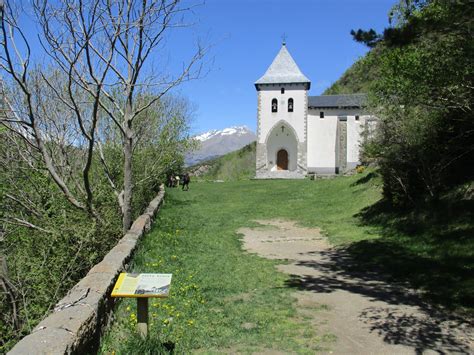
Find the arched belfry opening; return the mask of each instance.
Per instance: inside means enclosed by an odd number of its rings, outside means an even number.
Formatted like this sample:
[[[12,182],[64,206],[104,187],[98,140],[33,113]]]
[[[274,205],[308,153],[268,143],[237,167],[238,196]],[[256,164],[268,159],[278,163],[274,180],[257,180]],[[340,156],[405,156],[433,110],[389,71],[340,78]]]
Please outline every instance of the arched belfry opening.
[[[269,133],[266,140],[267,156],[267,161],[269,170],[278,172],[279,171],[293,171],[297,170],[298,142],[294,129],[285,121],[281,121],[274,125],[274,126]]]

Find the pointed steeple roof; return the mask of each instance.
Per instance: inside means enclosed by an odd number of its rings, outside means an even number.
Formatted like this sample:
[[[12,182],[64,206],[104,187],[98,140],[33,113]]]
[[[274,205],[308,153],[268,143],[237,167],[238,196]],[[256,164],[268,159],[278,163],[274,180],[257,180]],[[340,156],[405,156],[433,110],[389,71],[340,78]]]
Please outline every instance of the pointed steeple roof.
[[[275,58],[270,66],[262,77],[255,82],[256,85],[261,84],[275,84],[298,83],[305,83],[310,84],[310,80],[301,72],[294,60],[288,51],[285,44],[284,42],[279,52]]]

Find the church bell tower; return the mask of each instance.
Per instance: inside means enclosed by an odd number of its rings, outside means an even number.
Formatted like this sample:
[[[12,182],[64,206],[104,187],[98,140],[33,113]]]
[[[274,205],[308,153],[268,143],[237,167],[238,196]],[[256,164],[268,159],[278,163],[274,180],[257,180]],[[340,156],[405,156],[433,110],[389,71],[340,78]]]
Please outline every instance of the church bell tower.
[[[308,92],[311,82],[300,70],[283,42],[279,52],[263,76],[255,82],[258,97],[257,126],[256,178],[304,178],[307,172],[307,122]]]

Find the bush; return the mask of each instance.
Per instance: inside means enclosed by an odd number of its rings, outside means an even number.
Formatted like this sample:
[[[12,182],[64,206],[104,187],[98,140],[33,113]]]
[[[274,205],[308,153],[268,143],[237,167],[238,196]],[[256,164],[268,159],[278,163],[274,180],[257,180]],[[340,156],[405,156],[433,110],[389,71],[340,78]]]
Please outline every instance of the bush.
[[[474,67],[474,44],[467,25],[474,14],[472,7],[463,2],[429,1],[417,11],[413,12],[401,22],[400,27],[388,32],[389,36],[376,48],[378,54],[373,64],[378,67],[379,74],[371,86],[370,97],[373,110],[380,120],[378,132],[374,140],[364,147],[365,159],[377,159],[383,179],[385,197],[396,204],[412,204],[421,199],[438,199],[443,192],[474,179],[474,170],[468,168],[474,162],[474,117],[472,113]],[[409,36],[401,41],[400,36]]]
[[[0,353],[6,352],[22,337],[29,333],[52,309],[58,300],[99,261],[115,245],[122,235],[122,215],[119,203],[117,187],[123,186],[123,157],[120,144],[111,139],[102,143],[100,154],[98,149],[93,156],[90,176],[93,189],[95,219],[89,212],[77,208],[67,201],[57,184],[53,182],[41,159],[33,151],[27,160],[22,140],[6,130],[0,130],[0,162],[2,166],[0,177],[0,219],[2,223],[0,238]],[[135,183],[133,190],[132,211],[134,218],[141,214],[157,193],[167,171],[181,169],[183,162],[183,153],[188,147],[185,107],[182,114],[164,118],[155,111],[140,117],[138,123],[146,126],[147,135],[142,135],[134,151],[133,163]],[[80,181],[82,174],[81,168],[84,155],[79,147],[73,147],[66,156],[80,162],[76,165],[72,162],[66,166],[71,169],[68,183],[72,186],[74,181]],[[51,150],[68,149],[50,142]],[[106,162],[107,174],[104,174],[103,158]],[[180,101],[174,111],[181,110]],[[166,101],[170,106],[177,103],[172,101]],[[111,127],[107,133],[113,136]],[[60,160],[62,155],[53,157]]]

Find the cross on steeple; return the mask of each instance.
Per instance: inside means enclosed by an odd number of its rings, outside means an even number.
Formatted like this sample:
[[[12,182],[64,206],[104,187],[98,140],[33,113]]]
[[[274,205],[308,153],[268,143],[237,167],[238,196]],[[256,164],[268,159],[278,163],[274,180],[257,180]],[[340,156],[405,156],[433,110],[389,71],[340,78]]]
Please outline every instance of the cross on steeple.
[[[286,33],[283,33],[281,37],[282,39],[282,45],[285,46],[286,44],[286,37],[287,39]]]

